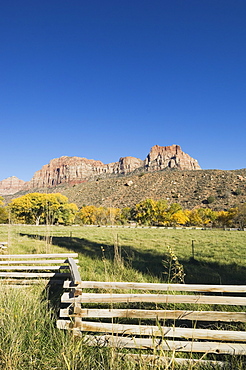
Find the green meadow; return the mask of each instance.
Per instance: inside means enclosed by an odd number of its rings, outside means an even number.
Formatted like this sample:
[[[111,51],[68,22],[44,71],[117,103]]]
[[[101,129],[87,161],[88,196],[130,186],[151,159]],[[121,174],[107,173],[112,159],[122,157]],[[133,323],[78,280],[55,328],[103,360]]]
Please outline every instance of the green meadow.
[[[62,226],[0,225],[0,241],[8,241],[7,254],[74,252],[79,253],[79,266],[82,280],[154,282],[176,282],[214,284],[246,284],[246,233],[242,231],[230,231],[211,229],[204,230],[188,229],[98,227]],[[60,301],[51,301],[43,283],[39,285],[25,288],[12,288],[0,287],[0,369],[14,370],[25,369],[71,370],[82,369],[149,369],[153,367],[143,363],[137,363],[119,358],[113,349],[87,347],[82,341],[71,336],[69,332],[56,329],[57,308]],[[181,365],[175,366],[172,361],[167,365],[156,365],[154,369],[180,369]],[[234,368],[244,369],[240,359],[232,359],[235,363]],[[205,368],[197,364],[194,368]],[[190,370],[195,365],[190,365]]]
[[[8,254],[23,253],[35,253],[78,252],[82,279],[87,280],[122,279],[126,280],[130,279],[148,281],[165,281],[168,277],[163,264],[169,257],[168,249],[172,250],[184,268],[186,283],[229,284],[246,284],[246,233],[242,231],[234,231],[214,229],[183,229],[111,227],[49,226],[34,226],[30,225],[24,226],[0,225],[0,241],[9,241]],[[115,257],[120,257],[124,263],[125,276],[118,275],[118,271],[113,270]]]

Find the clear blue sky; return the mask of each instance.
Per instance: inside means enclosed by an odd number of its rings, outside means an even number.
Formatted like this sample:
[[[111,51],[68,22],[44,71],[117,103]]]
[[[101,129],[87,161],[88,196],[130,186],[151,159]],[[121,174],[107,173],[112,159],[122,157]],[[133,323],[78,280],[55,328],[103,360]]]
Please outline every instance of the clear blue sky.
[[[183,150],[196,159],[203,169],[233,169],[246,168],[246,0],[41,0],[0,0],[0,124],[1,134],[0,157],[0,180],[13,175],[26,181],[30,180],[33,174],[52,159],[65,155],[98,159],[105,163],[117,161],[121,156],[132,156],[144,159],[153,145],[166,145],[179,144]]]

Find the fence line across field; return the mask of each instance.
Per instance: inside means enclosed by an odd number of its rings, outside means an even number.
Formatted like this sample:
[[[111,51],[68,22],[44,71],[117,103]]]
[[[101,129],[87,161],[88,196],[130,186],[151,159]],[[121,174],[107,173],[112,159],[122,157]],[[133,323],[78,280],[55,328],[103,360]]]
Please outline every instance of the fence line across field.
[[[76,284],[72,281],[64,281],[64,287],[65,291],[61,298],[61,303],[68,306],[60,309],[60,317],[57,322],[57,328],[70,330],[75,335],[81,335],[86,344],[91,346],[114,347],[119,350],[126,349],[130,351],[127,355],[133,358],[146,358],[154,359],[154,355],[148,355],[141,353],[135,354],[132,350],[138,350],[171,351],[187,353],[203,353],[204,358],[207,354],[246,355],[246,331],[235,327],[235,325],[246,325],[246,286],[238,285],[221,285],[179,284],[119,282],[82,281],[77,270],[76,275]],[[220,365],[221,361],[205,360]],[[189,360],[178,358],[177,362],[186,362]],[[149,308],[143,308],[142,304],[153,305]],[[187,328],[180,325],[185,320]],[[197,361],[190,356],[191,362]],[[183,305],[190,307],[184,310]],[[116,294],[115,290],[122,290]],[[226,308],[221,311],[221,306]],[[135,323],[137,318],[140,323]],[[140,303],[140,307],[135,306]]]
[[[140,358],[151,361],[161,361],[161,357],[156,358],[156,353],[164,351],[189,353],[189,358],[177,359],[177,363],[188,361],[195,364],[197,360],[192,358],[192,353],[202,354],[203,362],[208,354],[221,355],[239,355],[246,356],[246,333],[245,329],[246,317],[246,285],[217,285],[116,282],[83,281],[79,272],[77,253],[59,253],[55,254],[32,254],[0,255],[0,283],[9,286],[26,286],[37,283],[43,278],[48,283],[62,284],[64,292],[61,296],[61,303],[60,316],[57,322],[57,328],[69,330],[73,335],[79,335],[87,346],[114,347],[119,356],[123,356],[121,350],[127,350],[126,356],[132,356],[133,360]],[[212,361],[208,358],[211,363],[221,364],[221,359]],[[146,350],[153,352],[146,354]]]

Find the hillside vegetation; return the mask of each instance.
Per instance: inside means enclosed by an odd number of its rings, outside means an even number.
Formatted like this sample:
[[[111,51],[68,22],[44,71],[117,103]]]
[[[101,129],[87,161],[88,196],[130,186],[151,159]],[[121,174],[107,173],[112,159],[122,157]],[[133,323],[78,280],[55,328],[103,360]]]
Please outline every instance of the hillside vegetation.
[[[161,199],[165,199],[170,203],[178,203],[185,209],[192,209],[195,207],[206,207],[208,203],[210,208],[214,210],[227,210],[232,207],[237,206],[246,202],[246,169],[227,171],[219,170],[207,170],[185,171],[174,170],[146,173],[102,179],[99,178],[95,181],[90,181],[75,185],[66,184],[51,188],[33,189],[30,192],[36,191],[41,192],[59,192],[67,196],[70,202],[76,203],[78,207],[85,205],[90,205],[122,208],[127,207],[131,207],[143,200],[149,198],[156,200]],[[24,194],[24,192],[20,192],[5,198],[7,202],[12,199]]]

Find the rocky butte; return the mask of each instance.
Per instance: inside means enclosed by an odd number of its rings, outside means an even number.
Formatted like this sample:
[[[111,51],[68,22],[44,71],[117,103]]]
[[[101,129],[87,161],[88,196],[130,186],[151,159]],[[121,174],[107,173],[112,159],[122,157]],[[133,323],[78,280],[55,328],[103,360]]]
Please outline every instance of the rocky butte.
[[[164,146],[160,146],[156,145],[151,148],[150,152],[144,162],[144,166],[146,171],[157,171],[169,168],[171,169],[188,170],[197,170],[201,169],[197,161],[182,151],[180,145]]]
[[[147,172],[158,171],[167,169],[188,170],[197,170],[201,169],[197,161],[181,150],[180,146],[176,145],[168,146],[162,146],[155,145],[151,149],[145,160],[129,156],[120,158],[118,162],[114,162],[105,164],[98,160],[93,160],[80,157],[71,157],[63,156],[52,160],[38,171],[34,175],[30,181],[25,183],[19,179],[21,186],[17,188],[16,186],[12,188],[10,178],[0,182],[0,194],[5,195],[7,190],[6,185],[9,182],[8,194],[12,194],[20,190],[27,190],[50,187],[54,187],[62,183],[76,184],[100,178],[129,174],[135,171]]]
[[[10,195],[15,193],[23,189],[25,183],[26,182],[14,176],[12,176],[10,177],[5,179],[1,181],[0,182],[0,195]]]

